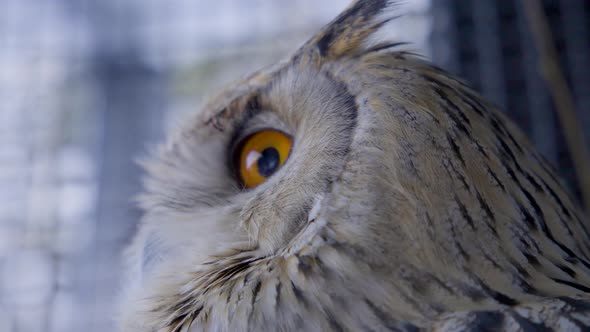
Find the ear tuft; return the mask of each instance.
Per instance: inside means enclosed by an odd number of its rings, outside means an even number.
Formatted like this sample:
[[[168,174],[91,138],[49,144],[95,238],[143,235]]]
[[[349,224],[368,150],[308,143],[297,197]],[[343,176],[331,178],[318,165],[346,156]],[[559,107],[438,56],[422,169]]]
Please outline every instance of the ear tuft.
[[[327,25],[315,36],[304,45],[302,49],[316,48],[320,56],[324,58],[333,59],[348,55],[353,54],[361,48],[365,40],[382,26],[394,18],[393,16],[383,15],[398,2],[390,0],[356,0],[347,7],[343,12]]]

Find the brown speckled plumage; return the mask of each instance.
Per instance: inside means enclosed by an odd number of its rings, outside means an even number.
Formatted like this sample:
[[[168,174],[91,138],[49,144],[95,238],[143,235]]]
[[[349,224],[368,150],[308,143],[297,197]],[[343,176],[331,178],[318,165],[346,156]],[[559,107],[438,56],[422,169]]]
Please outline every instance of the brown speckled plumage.
[[[554,172],[523,135],[507,118],[464,84],[412,54],[398,50],[394,44],[367,45],[367,38],[387,20],[390,1],[357,1],[285,62],[261,71],[227,88],[182,127],[146,166],[149,176],[141,203],[147,213],[129,253],[130,279],[122,300],[120,326],[122,331],[328,331],[432,331],[485,330],[527,331],[549,329],[572,331],[590,330],[590,247],[588,220],[571,199]],[[284,166],[259,187],[244,191],[234,178],[228,156],[237,140],[255,129],[268,127],[279,129],[293,136],[293,151]]]

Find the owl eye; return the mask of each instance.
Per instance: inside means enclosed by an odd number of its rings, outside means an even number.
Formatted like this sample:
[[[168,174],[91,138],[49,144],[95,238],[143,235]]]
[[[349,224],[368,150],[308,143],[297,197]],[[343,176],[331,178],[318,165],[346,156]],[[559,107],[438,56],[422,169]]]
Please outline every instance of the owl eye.
[[[292,144],[292,140],[289,136],[279,131],[270,129],[266,129],[257,132],[245,138],[240,144],[235,156],[239,178],[243,185],[247,188],[254,188],[263,182],[274,173],[282,166],[289,156]]]

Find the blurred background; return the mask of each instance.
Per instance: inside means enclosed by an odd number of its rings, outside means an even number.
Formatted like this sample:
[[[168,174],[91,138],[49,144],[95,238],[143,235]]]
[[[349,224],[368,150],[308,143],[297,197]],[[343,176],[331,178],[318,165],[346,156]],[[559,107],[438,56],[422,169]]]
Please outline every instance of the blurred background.
[[[141,169],[134,163],[187,113],[197,110],[203,97],[228,81],[285,57],[345,7],[349,0],[99,0],[0,0],[0,331],[110,331],[120,275],[120,253],[133,234],[140,215],[131,198],[140,190]],[[502,107],[522,127],[546,158],[558,169],[575,195],[581,195],[548,89],[538,69],[536,49],[519,0],[406,0],[400,11],[406,15],[389,26],[387,33],[393,39],[412,42],[412,47],[444,68],[467,79],[478,90]],[[590,129],[590,4],[587,0],[545,0],[543,4],[561,63],[574,94],[579,120],[586,133],[586,146]]]

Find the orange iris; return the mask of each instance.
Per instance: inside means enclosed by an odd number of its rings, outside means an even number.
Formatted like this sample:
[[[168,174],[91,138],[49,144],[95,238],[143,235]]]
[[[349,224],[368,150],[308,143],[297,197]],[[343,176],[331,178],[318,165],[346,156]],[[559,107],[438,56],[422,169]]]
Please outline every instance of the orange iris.
[[[239,154],[239,177],[246,188],[254,188],[263,182],[281,167],[289,156],[290,150],[292,145],[292,141],[290,137],[279,131],[267,129],[255,133],[249,136],[241,143],[241,147],[238,152]]]

